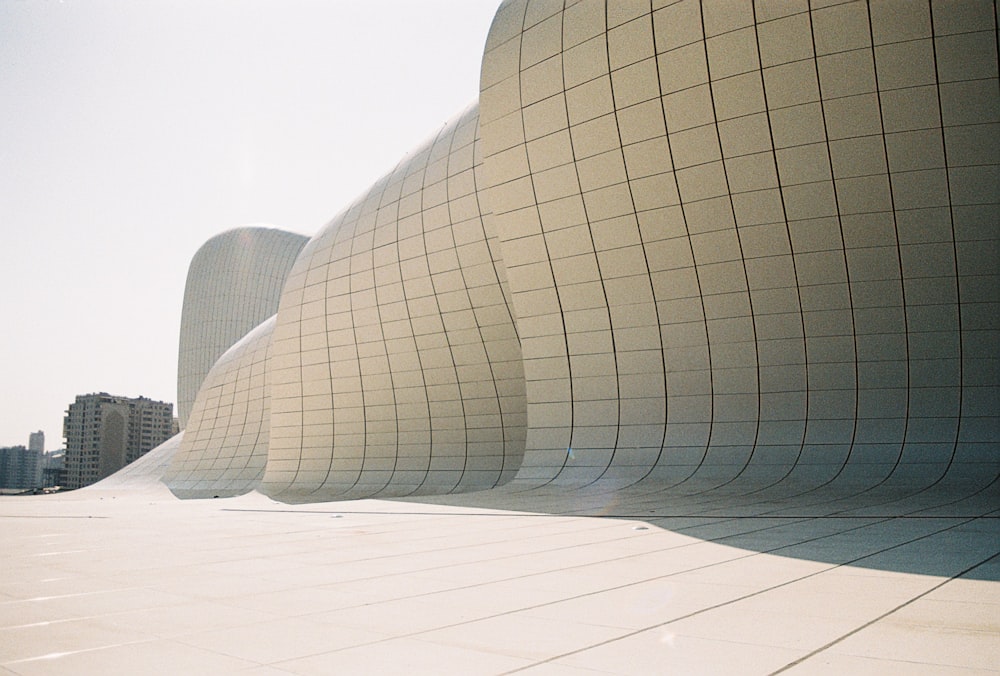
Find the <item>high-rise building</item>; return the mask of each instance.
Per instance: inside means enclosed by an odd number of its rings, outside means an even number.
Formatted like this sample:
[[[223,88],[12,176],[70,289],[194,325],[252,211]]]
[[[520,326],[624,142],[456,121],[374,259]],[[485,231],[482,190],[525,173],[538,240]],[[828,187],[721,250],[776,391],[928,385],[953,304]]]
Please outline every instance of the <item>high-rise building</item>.
[[[45,437],[44,432],[40,430],[41,431],[34,432],[29,435],[29,444],[28,449],[44,455],[45,449]]]
[[[172,432],[173,404],[152,400],[144,397],[130,398],[101,393],[76,396],[75,402],[69,406],[64,421],[64,434],[66,441],[66,488],[83,487],[109,475],[141,456],[170,437]]]

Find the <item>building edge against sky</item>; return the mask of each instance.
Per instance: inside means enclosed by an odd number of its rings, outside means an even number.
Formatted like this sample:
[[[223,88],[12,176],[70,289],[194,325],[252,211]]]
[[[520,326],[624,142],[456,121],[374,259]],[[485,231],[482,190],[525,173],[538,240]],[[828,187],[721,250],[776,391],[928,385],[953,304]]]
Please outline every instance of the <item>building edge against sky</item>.
[[[995,482],[1000,468],[997,357],[998,122],[996,14],[991,3],[847,3],[806,11],[684,1],[653,10],[628,4],[504,2],[485,45],[480,102],[455,118],[308,241],[272,230],[266,246],[248,248],[256,265],[275,270],[264,279],[237,275],[218,257],[190,271],[188,288],[212,288],[210,301],[185,299],[179,379],[204,380],[166,481],[179,495],[201,497],[259,489],[279,499],[304,500],[443,493],[503,485],[576,487],[675,486],[676,492],[757,490],[784,485],[854,491],[904,484],[914,491],[955,480],[973,492]],[[204,373],[183,363],[197,350],[221,353],[253,326],[275,313]],[[202,329],[224,308],[241,328],[236,335]],[[261,304],[227,302],[228,295],[271,299]],[[235,235],[224,256],[243,255]]]
[[[211,367],[222,354],[254,327],[276,312],[281,291],[291,265],[307,241],[307,237],[270,228],[248,226],[230,230],[209,239],[195,254],[189,267],[185,288],[178,349],[177,396],[178,418],[182,429],[186,426],[198,389]]]

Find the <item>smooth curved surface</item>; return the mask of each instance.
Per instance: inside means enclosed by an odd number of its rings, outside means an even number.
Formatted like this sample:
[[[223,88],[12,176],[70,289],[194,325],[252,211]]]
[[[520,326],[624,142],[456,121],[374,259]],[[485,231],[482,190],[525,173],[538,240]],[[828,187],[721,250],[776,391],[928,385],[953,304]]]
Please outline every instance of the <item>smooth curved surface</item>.
[[[506,298],[504,268],[496,256],[489,221],[483,217],[478,189],[476,144],[479,111],[474,105],[454,119],[312,239],[289,276],[278,312],[269,376],[272,383],[271,441],[262,492],[283,499],[300,500],[444,493],[491,488],[512,478],[520,465],[525,429],[523,372],[519,343]]]
[[[148,491],[163,490],[164,477],[174,456],[180,447],[185,433],[180,432],[115,473],[95,483],[80,489],[79,493],[85,493],[92,490],[118,490],[123,489],[139,491]]]
[[[471,109],[311,240],[289,277],[267,354],[264,328],[235,347],[210,373],[185,436],[212,432],[183,462],[197,468],[201,457],[259,458],[260,444],[234,454],[238,397],[256,390],[237,374],[265,359],[272,402],[265,488],[282,501],[315,501],[307,506],[278,505],[253,492],[229,501],[162,502],[141,491],[90,493],[95,487],[149,481],[180,441],[177,437],[98,485],[66,496],[4,499],[10,545],[3,550],[11,670],[109,671],[125,662],[150,671],[180,664],[223,673],[254,669],[312,673],[457,669],[485,673],[985,673],[995,668],[1000,569],[997,222],[1000,103],[995,2],[524,2],[499,9],[484,58],[479,134]],[[495,397],[486,447],[475,446],[468,413]],[[502,448],[502,468],[455,480],[458,461],[477,462]],[[411,492],[418,497],[333,504],[318,501]],[[490,490],[431,496],[505,478],[518,476]],[[208,461],[197,472],[215,482],[225,469]],[[469,267],[465,252],[484,250],[490,258]]]
[[[1000,468],[997,233],[1000,104],[995,13],[989,3],[908,4],[849,2],[810,9],[681,1],[664,7],[600,2],[554,3],[517,0],[499,7],[483,59],[480,103],[461,114],[334,220],[304,247],[284,285],[267,365],[273,396],[263,492],[290,501],[442,494],[507,486],[480,497],[490,505],[585,511],[606,501],[632,508],[714,510],[838,510],[886,504],[898,512],[993,497]],[[199,470],[224,472],[212,457]],[[223,433],[215,447],[234,444]]]
[[[248,332],[276,312],[282,288],[295,259],[308,240],[305,236],[274,229],[258,227],[241,227],[220,234],[207,241],[195,254],[190,264],[186,282],[179,339],[177,411],[181,429],[186,428],[199,388],[217,359]]]
[[[203,498],[228,497],[249,492],[259,484],[267,458],[270,423],[270,392],[267,380],[267,364],[271,349],[275,320],[271,317],[249,333],[218,359],[198,392],[184,439],[162,479],[174,494],[183,498]]]
[[[580,2],[563,10],[553,3],[504,2],[491,30],[483,65],[481,109],[486,178],[524,352],[529,425],[521,483],[616,488],[647,479],[688,492],[722,487],[739,493],[780,483],[863,491],[888,481],[929,487],[948,474],[996,478],[998,463],[996,328],[998,290],[996,261],[997,183],[997,53],[993,13],[984,5],[934,5],[933,26],[928,6],[908,5],[905,18],[884,4],[848,3],[804,13],[785,6],[755,15],[750,4],[679,2],[655,11],[643,6]]]

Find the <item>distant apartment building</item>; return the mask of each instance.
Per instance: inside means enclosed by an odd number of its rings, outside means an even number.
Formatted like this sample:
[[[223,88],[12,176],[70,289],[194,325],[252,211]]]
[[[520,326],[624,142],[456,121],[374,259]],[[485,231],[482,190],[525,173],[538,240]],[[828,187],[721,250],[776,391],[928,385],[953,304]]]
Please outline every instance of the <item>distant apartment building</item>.
[[[19,444],[18,446],[0,448],[0,489],[32,489],[40,486],[42,453]]]
[[[29,442],[28,449],[43,455],[45,451],[45,436],[43,431],[38,431],[30,434],[29,437]]]
[[[78,395],[75,402],[69,405],[64,421],[64,435],[66,442],[65,465],[65,488],[79,488],[91,484],[113,473],[171,437],[173,429],[173,404],[152,400],[144,397],[130,398],[102,393]]]

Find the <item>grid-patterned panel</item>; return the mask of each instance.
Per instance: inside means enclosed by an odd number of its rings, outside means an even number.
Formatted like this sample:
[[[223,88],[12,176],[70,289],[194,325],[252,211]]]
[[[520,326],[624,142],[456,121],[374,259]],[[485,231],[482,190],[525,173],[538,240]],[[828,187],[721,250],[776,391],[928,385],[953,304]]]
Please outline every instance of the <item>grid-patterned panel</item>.
[[[523,485],[677,486],[686,494],[724,486],[724,492],[766,495],[819,486],[834,500],[870,487],[996,477],[998,429],[997,319],[998,121],[996,18],[991,3],[828,2],[824,3],[558,3],[521,0],[502,4],[489,35],[482,71],[481,108],[465,111],[311,240],[287,277],[268,363],[274,398],[264,490],[288,500],[440,493],[496,486],[515,474]]]
[[[523,377],[519,345],[507,301],[504,272],[478,201],[476,144],[479,109],[474,106],[462,113],[333,221],[311,241],[289,276],[277,317],[270,371],[272,386],[271,444],[262,491],[288,499],[383,496],[462,491],[493,487],[515,476],[522,455],[525,424]]]
[[[180,331],[178,369],[178,415],[181,428],[186,428],[199,388],[215,362],[221,355],[253,328],[276,312],[282,287],[297,256],[308,240],[305,236],[273,229],[254,227],[242,227],[217,235],[204,244],[193,257],[187,276]]]
[[[266,368],[270,353],[275,321],[273,316],[261,324],[228,350],[213,366],[199,391],[181,444],[164,476],[164,482],[179,497],[201,498],[238,495],[256,488],[263,473],[268,451],[270,414],[270,399]]]
[[[529,429],[520,480],[533,483],[632,482],[647,475],[671,484],[697,478],[701,487],[739,481],[778,482],[785,478],[870,484],[911,475],[925,483],[966,465],[996,473],[997,367],[997,57],[995,14],[990,3],[745,3],[557,3],[516,0],[499,9],[484,55],[481,100],[485,175],[513,295],[525,363]]]

